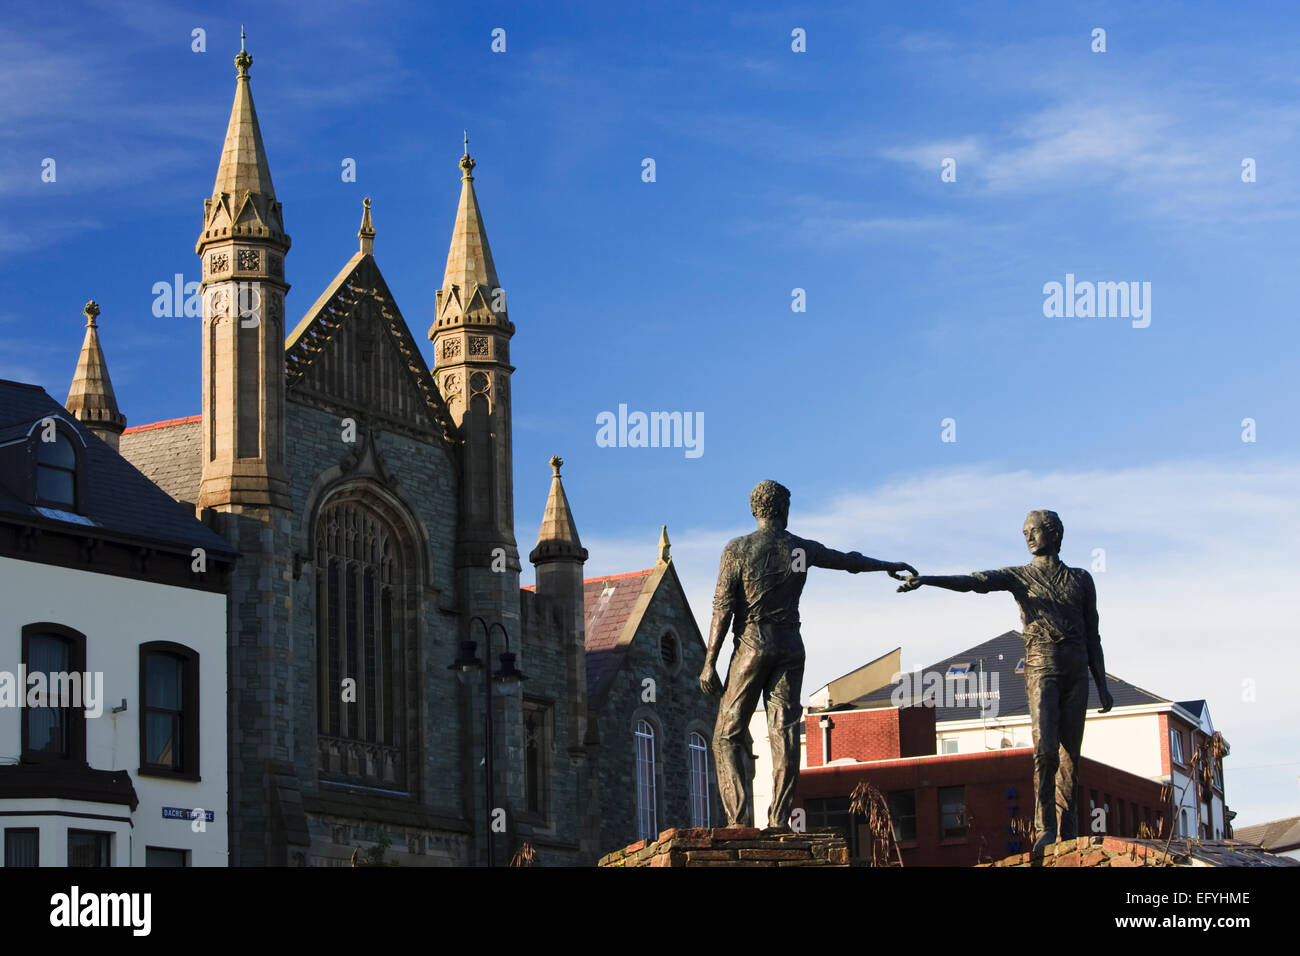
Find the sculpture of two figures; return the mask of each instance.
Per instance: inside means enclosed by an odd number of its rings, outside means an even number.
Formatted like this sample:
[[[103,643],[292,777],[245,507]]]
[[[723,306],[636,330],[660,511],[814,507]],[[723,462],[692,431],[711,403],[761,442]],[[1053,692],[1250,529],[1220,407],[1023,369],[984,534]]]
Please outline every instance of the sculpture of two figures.
[[[764,698],[773,763],[773,794],[768,821],[769,828],[788,829],[799,770],[799,727],[805,652],[800,633],[798,603],[810,566],[853,572],[883,571],[904,582],[897,590],[904,593],[926,585],[957,591],[1009,591],[1020,606],[1026,650],[1025,674],[1034,743],[1035,849],[1077,836],[1077,769],[1088,697],[1088,674],[1097,684],[1103,714],[1112,708],[1099,637],[1094,583],[1086,570],[1066,566],[1058,559],[1064,528],[1054,511],[1032,511],[1022,529],[1032,560],[1026,565],[957,576],[923,576],[907,563],[876,560],[855,552],[841,553],[787,531],[790,492],[775,481],[762,481],[749,497],[758,530],[728,542],[722,556],[701,686],[706,694],[721,696],[713,743],[720,793],[729,826],[753,826],[753,767],[748,726],[761,694]],[[716,663],[728,630],[735,634],[725,686],[718,678]],[[1057,800],[1064,806],[1058,828]]]

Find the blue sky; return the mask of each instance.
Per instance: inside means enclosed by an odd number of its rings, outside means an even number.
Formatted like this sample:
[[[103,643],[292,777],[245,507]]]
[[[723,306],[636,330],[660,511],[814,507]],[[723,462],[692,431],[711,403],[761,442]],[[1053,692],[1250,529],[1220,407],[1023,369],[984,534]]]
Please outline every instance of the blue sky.
[[[650,565],[660,524],[667,524],[696,615],[705,627],[718,553],[727,538],[748,529],[747,491],[766,476],[793,488],[793,528],[836,546],[945,572],[1021,562],[1020,522],[1031,507],[1056,507],[1066,522],[1065,560],[1086,566],[1099,546],[1110,558],[1098,586],[1109,670],[1167,697],[1204,698],[1230,741],[1229,800],[1243,823],[1298,813],[1296,711],[1285,675],[1300,665],[1290,576],[1299,528],[1294,281],[1300,244],[1300,19],[1287,4],[1105,4],[687,5],[232,4],[221,9],[142,3],[10,10],[0,50],[0,376],[37,382],[64,399],[82,338],[81,304],[94,297],[118,401],[132,425],[199,412],[198,322],[152,316],[154,282],[198,278],[194,250],[231,103],[240,22],[248,28],[254,96],[288,232],[289,328],[354,251],[362,196],[373,196],[377,260],[424,352],[458,195],[462,129],[469,130],[480,202],[517,333],[513,343],[517,535],[527,551],[541,517],[552,453],[559,453],[594,575]],[[883,578],[841,580],[827,572],[807,590],[808,689],[901,643],[906,663],[927,663],[1018,624],[1009,598],[894,593]],[[1044,318],[1042,287],[1071,273],[1081,280],[1151,282],[1151,325],[1139,329],[1123,318]],[[704,451],[596,447],[596,415],[619,407],[704,414]],[[192,29],[206,29],[206,53],[191,52]],[[43,158],[57,161],[57,181],[41,182]],[[806,30],[807,52],[791,51],[792,29]],[[955,419],[957,441],[941,442],[942,419]],[[1240,440],[1245,417],[1256,420],[1257,442]],[[1257,182],[1241,182],[1245,157],[1256,160]],[[506,52],[490,51],[494,28],[506,30]],[[340,179],[346,157],[357,160],[357,182]],[[940,181],[945,157],[956,160],[956,182]],[[793,289],[805,289],[807,311],[791,311]],[[1096,27],[1106,30],[1106,53],[1091,52]],[[645,157],[656,161],[656,182],[641,181]]]

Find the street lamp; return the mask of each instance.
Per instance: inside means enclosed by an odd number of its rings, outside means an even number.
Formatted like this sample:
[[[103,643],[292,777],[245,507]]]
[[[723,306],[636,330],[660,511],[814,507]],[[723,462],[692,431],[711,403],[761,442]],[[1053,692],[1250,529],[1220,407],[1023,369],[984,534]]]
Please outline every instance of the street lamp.
[[[506,647],[499,657],[500,665],[495,674],[478,658],[476,643],[473,639],[462,641],[457,658],[448,668],[458,672],[458,681],[469,687],[470,675],[477,670],[482,670],[484,677],[484,699],[486,703],[485,732],[485,770],[486,774],[485,803],[486,844],[489,867],[495,865],[493,822],[494,800],[493,760],[494,742],[492,695],[494,682],[498,696],[508,697],[513,695],[521,682],[528,678],[516,668],[516,655],[510,652],[508,632],[498,620],[489,625],[482,617],[475,616],[470,619],[470,631],[476,621],[482,626],[485,636],[485,657],[490,660],[492,630],[500,629]]]

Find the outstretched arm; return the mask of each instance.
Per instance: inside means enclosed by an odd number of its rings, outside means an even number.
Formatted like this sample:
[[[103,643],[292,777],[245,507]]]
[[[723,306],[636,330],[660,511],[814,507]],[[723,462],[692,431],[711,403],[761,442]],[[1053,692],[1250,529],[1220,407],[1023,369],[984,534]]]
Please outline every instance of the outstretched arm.
[[[865,556],[858,552],[840,552],[815,542],[807,541],[806,554],[808,566],[847,571],[854,573],[880,571],[886,571],[892,576],[897,576],[898,572],[906,571],[912,575],[917,575],[916,570],[908,563],[886,561]],[[791,556],[797,564],[798,554]]]
[[[969,592],[977,589],[975,579],[967,575],[945,576],[932,576],[912,575],[896,590],[903,592],[914,590],[923,585],[927,585],[960,592]]]
[[[981,572],[970,575],[937,576],[912,574],[897,590],[901,592],[908,592],[925,585],[961,592],[988,593],[992,591],[1015,591],[1018,581],[1003,570]]]

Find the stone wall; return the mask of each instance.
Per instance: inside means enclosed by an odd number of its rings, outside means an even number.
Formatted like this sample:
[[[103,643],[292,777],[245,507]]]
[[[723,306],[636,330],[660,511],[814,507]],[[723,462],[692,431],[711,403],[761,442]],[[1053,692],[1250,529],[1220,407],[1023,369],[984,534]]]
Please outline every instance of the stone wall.
[[[291,512],[258,509],[218,516],[219,529],[242,553],[231,595],[231,783],[232,865],[255,865],[326,862],[335,841],[336,824],[303,808],[320,789],[317,779],[316,577],[310,539],[319,504],[334,482],[368,472],[365,464],[348,474],[348,456],[365,449],[366,433],[359,427],[355,445],[342,441],[342,411],[328,412],[293,401],[286,402],[286,458],[290,480]],[[385,488],[420,528],[413,545],[419,555],[420,620],[408,656],[408,706],[420,728],[419,764],[408,768],[413,797],[427,812],[463,822],[470,802],[463,784],[463,699],[455,675],[446,669],[457,653],[459,637],[453,557],[458,493],[454,462],[436,443],[376,430],[374,448],[394,481]],[[380,816],[400,839],[412,832]],[[438,830],[415,827],[436,842]]]
[[[600,867],[824,867],[848,868],[848,853],[843,834],[833,829],[799,833],[784,831],[765,831],[755,828],[675,829],[662,831],[654,842],[640,841],[605,856],[598,862]]]
[[[526,812],[526,803],[521,802],[516,813],[519,835],[533,846],[537,854],[537,865],[584,863],[591,866],[592,857],[580,860],[581,825],[586,779],[586,765],[581,740],[571,739],[568,717],[568,684],[566,642],[574,638],[564,629],[563,618],[554,602],[531,591],[520,591],[520,608],[524,666],[528,679],[523,685],[522,692],[527,702],[547,708],[544,735],[548,752],[543,755],[543,777],[550,781],[542,815]],[[522,769],[525,757],[521,752],[516,766]]]
[[[597,722],[600,746],[596,754],[600,807],[600,848],[624,845],[638,837],[636,745],[634,734],[637,721],[644,719],[654,727],[657,821],[660,830],[691,825],[689,734],[698,732],[709,749],[709,824],[726,823],[717,788],[712,743],[718,701],[705,696],[698,685],[706,649],[671,569],[665,572],[615,673],[602,700],[594,701],[591,719]],[[665,665],[659,640],[666,631],[677,639],[678,655],[674,665]],[[653,700],[649,698],[647,678],[653,680]]]

